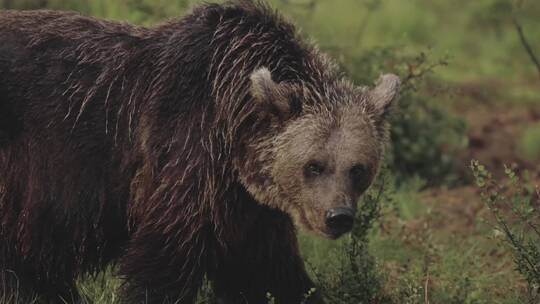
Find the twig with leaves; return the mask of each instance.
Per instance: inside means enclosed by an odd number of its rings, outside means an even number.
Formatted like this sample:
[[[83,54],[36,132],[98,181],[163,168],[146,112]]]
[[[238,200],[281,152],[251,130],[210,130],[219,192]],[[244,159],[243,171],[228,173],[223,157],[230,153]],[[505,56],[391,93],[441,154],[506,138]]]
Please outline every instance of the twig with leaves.
[[[477,185],[480,189],[482,199],[494,217],[495,230],[509,246],[513,254],[517,270],[522,274],[528,284],[529,294],[532,303],[537,303],[540,298],[540,248],[539,244],[540,238],[540,231],[538,227],[540,219],[540,210],[538,206],[540,192],[537,187],[534,191],[530,191],[524,181],[509,167],[505,167],[505,173],[509,181],[506,185],[497,181],[487,169],[477,161],[473,160],[470,165]]]
[[[421,52],[412,62],[407,62],[407,74],[403,78],[402,84],[403,90],[408,90],[410,89],[415,90],[416,88],[414,84],[415,81],[422,78],[433,71],[434,69],[440,66],[447,66],[448,62],[446,58],[443,58],[432,63],[428,56],[425,52]]]

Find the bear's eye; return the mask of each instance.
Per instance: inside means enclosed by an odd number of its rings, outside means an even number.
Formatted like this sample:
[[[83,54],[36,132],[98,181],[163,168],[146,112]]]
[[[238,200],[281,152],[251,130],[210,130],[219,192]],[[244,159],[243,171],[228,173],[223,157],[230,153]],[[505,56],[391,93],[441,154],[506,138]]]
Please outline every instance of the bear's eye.
[[[324,171],[324,167],[321,163],[317,162],[309,162],[304,168],[304,175],[307,177],[312,177],[321,175]]]
[[[353,166],[350,170],[350,175],[352,180],[354,184],[362,187],[363,188],[368,179],[368,170],[366,166],[360,164]]]

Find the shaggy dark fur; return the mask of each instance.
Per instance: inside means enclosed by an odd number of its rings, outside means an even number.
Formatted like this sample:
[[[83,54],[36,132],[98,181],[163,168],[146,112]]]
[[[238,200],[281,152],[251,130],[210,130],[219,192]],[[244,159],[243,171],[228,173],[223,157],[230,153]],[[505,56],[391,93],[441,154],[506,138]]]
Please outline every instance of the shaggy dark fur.
[[[312,286],[298,252],[294,226],[288,214],[258,203],[239,180],[235,162],[252,156],[245,148],[248,141],[268,133],[274,120],[275,109],[258,110],[249,92],[250,74],[259,67],[268,67],[275,82],[302,82],[311,87],[324,88],[337,79],[330,67],[314,48],[299,43],[293,28],[264,6],[242,1],[235,4],[201,6],[182,19],[151,28],[146,28],[94,19],[73,13],[46,11],[23,12],[5,11],[0,13],[0,277],[4,283],[0,295],[38,295],[50,303],[79,301],[74,279],[82,275],[97,272],[112,262],[117,262],[118,274],[125,279],[123,298],[126,303],[192,303],[205,275],[212,281],[217,295],[226,303],[264,303],[268,291],[281,303],[298,303]],[[302,101],[292,99],[291,116],[302,110]],[[251,168],[255,180],[258,168]]]
[[[214,280],[218,294],[231,299],[244,298],[251,303],[261,303],[268,292],[293,304],[312,286],[304,271],[290,219],[282,213],[256,204],[238,183],[230,167],[232,149],[241,145],[241,136],[254,127],[247,96],[249,73],[260,65],[274,68],[278,82],[303,77],[310,54],[296,42],[293,29],[264,8],[244,2],[238,5],[200,7],[183,19],[150,29],[98,20],[72,13],[46,11],[24,12],[5,11],[0,14],[0,173],[1,265],[7,276],[17,275],[21,295],[34,291],[54,302],[59,296],[69,300],[78,296],[73,281],[81,274],[97,271],[110,262],[119,259],[119,273],[126,278],[126,303],[159,303],[181,299],[181,303],[191,303],[206,272]]]

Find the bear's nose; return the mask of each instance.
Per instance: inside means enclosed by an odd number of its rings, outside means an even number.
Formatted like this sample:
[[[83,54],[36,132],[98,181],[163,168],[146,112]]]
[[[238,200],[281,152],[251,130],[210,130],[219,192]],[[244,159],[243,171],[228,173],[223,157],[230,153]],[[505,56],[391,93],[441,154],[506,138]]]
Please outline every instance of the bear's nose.
[[[352,208],[342,207],[338,207],[327,210],[325,222],[330,231],[330,233],[337,237],[351,230],[353,225],[354,219],[354,211]]]

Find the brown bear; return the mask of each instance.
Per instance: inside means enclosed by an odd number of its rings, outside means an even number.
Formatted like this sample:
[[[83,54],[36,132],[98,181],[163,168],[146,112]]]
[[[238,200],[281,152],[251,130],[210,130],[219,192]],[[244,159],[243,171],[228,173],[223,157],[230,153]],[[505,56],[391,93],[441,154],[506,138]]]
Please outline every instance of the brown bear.
[[[300,303],[312,285],[298,252],[295,225],[334,239],[351,229],[356,202],[377,174],[387,136],[385,118],[400,86],[397,76],[383,75],[374,89],[352,86],[316,47],[302,42],[293,26],[263,4],[241,1],[222,5],[210,4],[198,7],[182,19],[147,28],[96,19],[73,13],[48,11],[0,12],[0,264],[1,294],[5,303],[24,302],[36,294],[47,303],[80,302],[75,282],[81,276],[96,273],[112,263],[123,281],[122,298],[125,303],[193,303],[204,277],[210,281],[221,303],[266,303],[266,293],[271,293],[279,303]],[[308,301],[321,301],[318,294]]]

